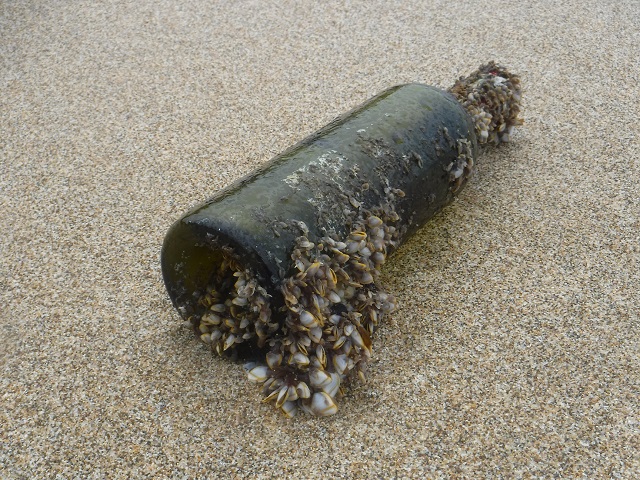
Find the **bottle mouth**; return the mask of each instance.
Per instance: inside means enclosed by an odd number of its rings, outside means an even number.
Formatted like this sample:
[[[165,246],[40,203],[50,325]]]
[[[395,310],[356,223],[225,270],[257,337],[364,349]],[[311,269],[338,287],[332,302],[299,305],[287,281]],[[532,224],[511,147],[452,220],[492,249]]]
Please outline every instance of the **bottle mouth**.
[[[201,340],[210,345],[219,354],[229,351],[235,351],[238,345],[246,343],[243,357],[263,347],[267,337],[277,329],[278,325],[271,322],[272,314],[272,296],[277,296],[277,291],[269,287],[264,272],[255,270],[264,268],[255,253],[246,251],[237,241],[221,233],[213,236],[203,228],[191,228],[180,221],[174,225],[163,246],[162,259],[163,275],[172,301],[184,320],[190,324]]]
[[[243,263],[241,257],[229,246],[224,246],[215,252],[217,261],[211,264],[211,276],[203,292],[196,301],[193,315],[188,319],[201,340],[210,345],[219,355],[241,344],[248,344],[251,349],[264,349],[267,339],[279,329],[279,324],[272,321],[271,296],[251,268]]]

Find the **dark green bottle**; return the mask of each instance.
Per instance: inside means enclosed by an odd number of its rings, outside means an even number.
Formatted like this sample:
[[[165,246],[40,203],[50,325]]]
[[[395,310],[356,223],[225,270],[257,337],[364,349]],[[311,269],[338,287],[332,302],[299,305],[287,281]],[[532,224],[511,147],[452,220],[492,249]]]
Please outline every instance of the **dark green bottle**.
[[[453,198],[452,166],[461,156],[459,141],[466,142],[471,157],[475,156],[477,143],[471,119],[452,94],[420,83],[392,87],[334,121],[187,213],[172,226],[165,239],[162,251],[162,269],[167,289],[174,304],[185,318],[192,314],[217,264],[222,260],[222,247],[230,246],[267,286],[272,296],[278,297],[277,286],[290,267],[290,256],[295,238],[302,234],[294,222],[305,222],[310,240],[314,241],[329,231],[342,235],[346,234],[347,216],[344,211],[360,203],[364,209],[380,204],[385,188],[390,186],[406,193],[397,206],[405,236],[415,231]]]
[[[291,417],[299,408],[316,415],[330,415],[337,410],[335,399],[340,396],[341,385],[353,371],[361,375],[371,352],[371,337],[381,317],[393,310],[394,300],[378,282],[379,270],[389,254],[448,203],[465,183],[473,167],[480,143],[507,141],[513,127],[518,124],[520,90],[517,78],[491,62],[447,91],[421,84],[407,84],[390,88],[327,125],[192,210],[173,224],[164,241],[161,258],[163,277],[172,302],[184,319],[190,321],[198,335],[218,353],[246,350],[265,356],[264,364],[250,367],[249,378],[264,385],[264,396]]]

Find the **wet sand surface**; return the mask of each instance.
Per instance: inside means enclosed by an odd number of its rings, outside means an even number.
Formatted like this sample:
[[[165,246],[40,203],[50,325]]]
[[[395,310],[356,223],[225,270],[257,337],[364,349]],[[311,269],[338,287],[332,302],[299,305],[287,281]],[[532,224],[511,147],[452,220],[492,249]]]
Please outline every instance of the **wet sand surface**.
[[[506,477],[634,478],[640,475],[640,241],[640,169],[639,140],[640,4],[631,1],[533,2],[529,5],[483,0],[467,2],[343,2],[324,7],[313,2],[141,2],[5,2],[0,8],[0,235],[0,474],[4,478],[485,478]],[[446,88],[492,58],[522,76],[524,122],[510,143],[483,155],[465,191],[387,261],[383,276],[399,307],[376,332],[368,382],[348,388],[335,416],[321,419],[302,414],[290,420],[262,400],[260,389],[247,381],[242,365],[213,355],[181,321],[166,295],[159,268],[160,246],[168,227],[185,211],[339,115],[391,85],[417,81]]]

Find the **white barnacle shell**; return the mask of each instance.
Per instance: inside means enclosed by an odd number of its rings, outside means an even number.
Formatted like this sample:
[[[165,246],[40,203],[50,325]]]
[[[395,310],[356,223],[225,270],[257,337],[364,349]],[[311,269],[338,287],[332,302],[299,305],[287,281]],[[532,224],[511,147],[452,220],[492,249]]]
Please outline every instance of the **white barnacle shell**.
[[[383,223],[381,219],[378,217],[374,215],[372,215],[367,219],[368,226],[372,228],[380,226]]]
[[[359,280],[361,284],[369,284],[374,282],[373,276],[368,272],[364,272],[361,276]]]
[[[298,247],[305,249],[310,249],[314,247],[314,244],[308,240],[309,239],[303,236],[297,239],[298,241]]]
[[[336,340],[332,346],[332,349],[336,350],[342,347],[346,341],[348,339],[343,335]]]
[[[350,335],[351,338],[354,345],[358,346],[358,347],[367,351],[368,353],[370,350],[370,346],[366,344],[363,338],[360,333],[357,329],[354,329]]]
[[[383,253],[378,251],[372,254],[371,258],[377,266],[378,265],[383,264],[385,261],[385,257]]]
[[[299,398],[303,399],[308,398],[311,396],[311,392],[309,386],[305,383],[306,382],[300,381],[296,387],[296,391],[298,395]]]
[[[240,306],[245,306],[249,303],[248,302],[247,298],[243,297],[235,297],[232,301],[233,304]]]
[[[318,271],[321,265],[321,263],[319,262],[315,262],[309,266],[306,271],[307,276],[310,277],[315,276]]]
[[[268,403],[272,401],[273,400],[277,399],[281,392],[281,388],[275,388],[275,389],[261,401],[264,403]]]
[[[305,310],[303,310],[300,314],[300,321],[302,325],[308,328],[312,328],[317,326],[319,325],[316,318],[315,319],[314,315],[309,312]]]
[[[289,388],[287,385],[283,385],[279,391],[276,401],[276,407],[280,407],[286,402],[288,398]]]
[[[221,322],[221,317],[213,313],[205,313],[202,317],[201,319],[202,323],[209,325],[219,325]]]
[[[281,408],[283,412],[287,417],[292,418],[297,414],[298,410],[296,403],[293,401],[287,401],[282,404]]]
[[[333,365],[337,372],[340,374],[344,373],[344,372],[347,367],[348,362],[347,361],[347,356],[343,354],[339,354],[341,355],[335,355],[332,360],[333,360]]]
[[[289,387],[288,385],[287,401],[294,401],[298,399],[299,397],[296,389],[297,388],[292,385],[290,385]]]
[[[214,330],[211,334],[211,343],[215,343],[216,342],[222,337],[223,333],[221,330]]]
[[[331,397],[334,398],[338,391],[341,383],[341,376],[337,373],[330,373],[331,380],[328,384],[323,386],[321,389]]]
[[[326,353],[324,348],[321,344],[316,347],[316,357],[320,364],[324,368],[326,367],[327,359]]]
[[[296,353],[292,355],[292,363],[296,363],[298,366],[303,368],[308,366],[310,361],[308,356],[303,353],[299,352]]]
[[[270,352],[266,354],[266,361],[269,368],[274,369],[280,365],[282,361],[283,358],[281,353],[271,352]]]
[[[353,254],[358,251],[360,246],[360,242],[352,241],[347,244],[347,248],[346,250],[348,254]]]
[[[260,383],[265,382],[271,373],[270,369],[266,366],[257,366],[247,371],[248,379],[253,382]]]
[[[316,343],[319,343],[322,337],[322,329],[319,327],[314,327],[309,330],[309,336],[310,340]]]
[[[374,239],[384,239],[385,233],[384,229],[380,227],[377,227],[372,230],[371,235]]]
[[[333,303],[338,303],[341,301],[340,297],[336,292],[332,290],[329,294],[328,297],[329,300]]]
[[[224,342],[223,349],[226,350],[228,349],[234,344],[236,339],[236,335],[231,333],[230,333],[227,337]]]
[[[331,397],[327,393],[323,392],[317,392],[312,397],[310,409],[313,414],[319,416],[327,416],[332,415],[336,413],[338,409],[335,403]]]
[[[309,374],[309,380],[312,387],[320,388],[325,385],[331,382],[331,377],[325,372],[321,370],[312,370]]]
[[[355,241],[359,242],[367,238],[367,236],[366,232],[355,230],[357,231],[352,231],[350,234],[350,238]]]

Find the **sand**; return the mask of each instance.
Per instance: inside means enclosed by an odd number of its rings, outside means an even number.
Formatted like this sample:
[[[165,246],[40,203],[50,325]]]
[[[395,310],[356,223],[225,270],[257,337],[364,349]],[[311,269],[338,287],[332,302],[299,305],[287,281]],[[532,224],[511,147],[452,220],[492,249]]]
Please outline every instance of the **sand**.
[[[640,475],[640,241],[640,122],[640,5],[637,1],[507,2],[494,0],[402,2],[240,2],[169,1],[105,2],[5,1],[0,7],[0,226],[0,478],[529,478],[635,478]],[[445,87],[492,58],[523,77],[525,122],[509,144],[484,155],[466,190],[390,259],[383,277],[400,306],[377,332],[368,383],[351,387],[333,418],[300,415],[290,421],[261,401],[260,389],[247,381],[241,364],[213,356],[181,322],[164,289],[159,266],[160,245],[168,228],[182,213],[337,116],[389,86],[414,81]]]

